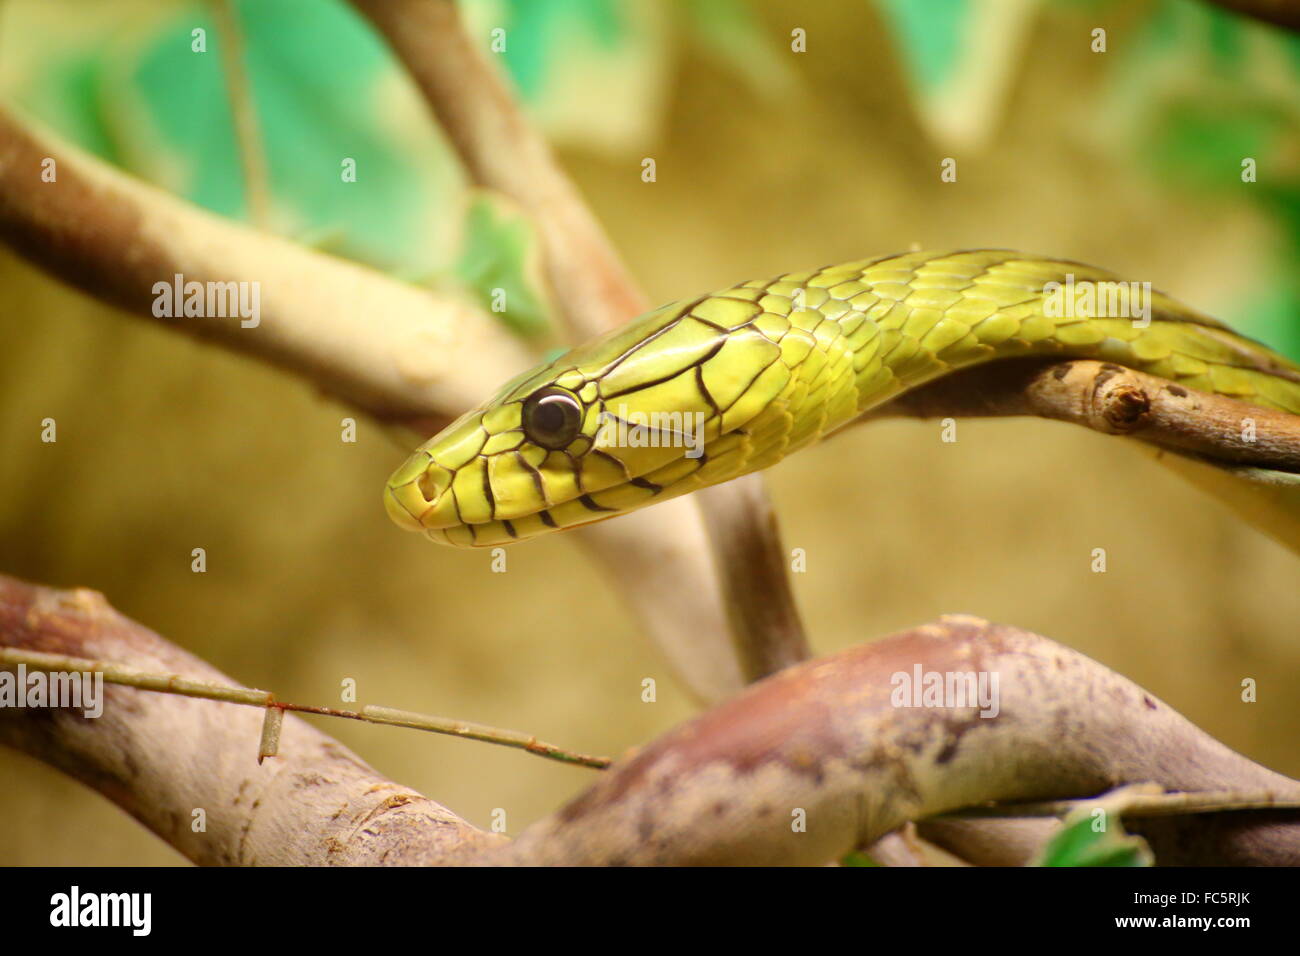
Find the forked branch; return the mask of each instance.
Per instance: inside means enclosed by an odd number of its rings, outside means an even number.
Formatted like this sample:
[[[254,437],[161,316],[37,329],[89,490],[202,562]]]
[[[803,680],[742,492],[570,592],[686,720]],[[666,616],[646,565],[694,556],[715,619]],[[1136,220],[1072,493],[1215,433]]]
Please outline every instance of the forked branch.
[[[1300,785],[1229,750],[1125,678],[1043,637],[967,617],[952,618],[784,670],[618,762],[578,799],[509,842],[473,827],[430,799],[385,779],[335,742],[291,715],[284,718],[278,759],[257,764],[261,716],[256,708],[122,687],[108,687],[102,716],[90,719],[70,710],[0,711],[0,741],[26,751],[94,786],[195,862],[232,864],[402,864],[826,863],[925,818],[986,804],[1087,798],[1126,784],[1154,783],[1169,791],[1226,792],[1225,803],[1300,801]],[[115,611],[94,591],[59,592],[0,577],[0,647],[106,660],[210,683],[229,680]],[[1206,813],[1189,798],[1186,814],[1126,818],[1126,827],[1148,838],[1161,863],[1280,864],[1300,862],[1300,810],[1271,808]],[[991,700],[919,702],[899,681],[935,673],[980,675],[995,692]],[[971,835],[970,821],[937,821],[922,834],[942,842],[943,832]]]

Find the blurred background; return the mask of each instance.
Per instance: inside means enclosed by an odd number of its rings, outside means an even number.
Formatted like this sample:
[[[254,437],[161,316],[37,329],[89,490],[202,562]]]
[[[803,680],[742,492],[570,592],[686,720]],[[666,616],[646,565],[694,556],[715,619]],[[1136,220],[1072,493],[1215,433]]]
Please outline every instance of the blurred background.
[[[1300,359],[1300,41],[1197,0],[826,0],[797,4],[732,0],[487,0],[463,4],[475,38],[506,29],[506,66],[527,105],[654,301],[667,301],[754,278],[920,246],[1005,246],[1088,261],[1157,287]],[[101,589],[115,607],[244,682],[304,703],[336,703],[341,679],[356,678],[361,701],[497,724],[587,752],[618,754],[691,715],[695,706],[579,547],[558,535],[510,549],[508,574],[490,573],[490,554],[441,549],[390,524],[379,491],[406,451],[366,422],[355,445],[337,439],[342,409],[292,378],[104,308],[0,251],[0,571],[44,584]],[[1300,776],[1294,729],[1300,722],[1300,562],[1126,443],[1052,422],[962,422],[956,444],[941,443],[938,423],[890,422],[855,430],[782,463],[769,476],[787,544],[809,554],[795,585],[817,652],[828,652],[960,610],[1038,631],[1118,669],[1235,749],[1279,771]],[[342,0],[236,1],[269,177],[274,231],[422,284],[511,291],[515,333],[543,337],[554,319],[536,279],[536,244],[528,223],[504,202],[470,191],[412,86],[375,34]],[[226,216],[249,217],[210,3],[163,0],[6,0],[0,4],[0,97],[112,163]],[[584,787],[593,774],[490,746],[391,728],[324,720],[319,724],[380,770],[485,827],[500,807],[513,834]],[[183,864],[182,858],[105,800],[29,758],[0,750],[0,864]],[[358,159],[358,183],[340,184],[341,156]],[[44,417],[59,421],[57,445],[38,441]],[[190,572],[191,548],[207,548],[208,573]],[[1239,702],[1244,677],[1259,680],[1259,702]],[[208,29],[209,54],[190,52],[194,28]],[[1095,547],[1108,550],[1108,573],[1089,571]],[[943,158],[957,158],[957,182],[939,181]],[[643,678],[658,679],[658,702],[641,702]],[[1245,157],[1257,161],[1258,182],[1241,181]],[[641,181],[644,157],[656,160],[657,182]],[[806,52],[791,50],[793,30],[805,30]]]

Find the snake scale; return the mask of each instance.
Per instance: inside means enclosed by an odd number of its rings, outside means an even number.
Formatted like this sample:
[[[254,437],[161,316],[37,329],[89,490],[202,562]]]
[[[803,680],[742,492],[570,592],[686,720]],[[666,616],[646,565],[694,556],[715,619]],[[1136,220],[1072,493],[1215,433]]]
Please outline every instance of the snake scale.
[[[499,545],[604,519],[764,468],[834,432],[899,394],[961,368],[1010,357],[1098,358],[1249,403],[1300,414],[1300,366],[1159,292],[1118,299],[1115,288],[1138,289],[1105,271],[1079,263],[1008,251],[982,250],[894,255],[740,284],[722,291],[664,306],[519,376],[416,450],[391,477],[384,492],[387,511],[397,523],[441,543],[464,547]],[[1128,307],[1123,315],[1106,313],[1101,289]],[[1089,308],[1080,294],[1089,287],[1099,291]],[[1139,299],[1147,311],[1133,317]]]

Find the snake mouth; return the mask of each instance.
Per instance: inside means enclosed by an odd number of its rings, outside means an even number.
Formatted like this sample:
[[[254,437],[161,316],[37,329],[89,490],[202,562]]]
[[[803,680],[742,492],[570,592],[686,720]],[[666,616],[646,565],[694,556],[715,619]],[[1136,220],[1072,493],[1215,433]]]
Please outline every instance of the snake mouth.
[[[552,531],[565,530],[614,517],[625,509],[598,502],[588,494],[526,510],[521,509],[506,519],[491,515],[505,502],[488,494],[490,512],[480,517],[467,517],[458,500],[455,486],[457,473],[437,465],[426,452],[417,454],[392,476],[385,488],[384,503],[390,518],[402,528],[420,533],[437,543],[460,548],[491,547],[513,543]]]
[[[600,508],[598,512],[592,512],[592,502],[577,500],[561,507],[572,512],[574,504],[587,513],[568,515],[563,526],[548,509],[511,519],[494,519],[468,523],[456,515],[453,492],[448,487],[431,502],[423,495],[419,478],[399,484],[389,483],[384,494],[386,510],[394,522],[404,529],[419,532],[436,543],[459,548],[478,548],[499,546],[525,540],[550,531],[564,530],[604,520],[620,513],[617,509]]]

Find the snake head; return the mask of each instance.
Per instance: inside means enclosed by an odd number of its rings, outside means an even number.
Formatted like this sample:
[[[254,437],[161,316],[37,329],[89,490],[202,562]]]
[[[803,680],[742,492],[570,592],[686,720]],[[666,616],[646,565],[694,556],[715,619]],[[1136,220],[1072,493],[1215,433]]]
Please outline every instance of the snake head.
[[[736,393],[760,378],[775,348],[758,333],[739,332],[690,312],[698,303],[669,305],[507,383],[492,399],[457,420],[418,449],[391,477],[384,493],[387,510],[396,523],[440,543],[461,547],[495,546],[608,518],[742,473],[747,458],[740,431],[726,423],[712,391]]]

